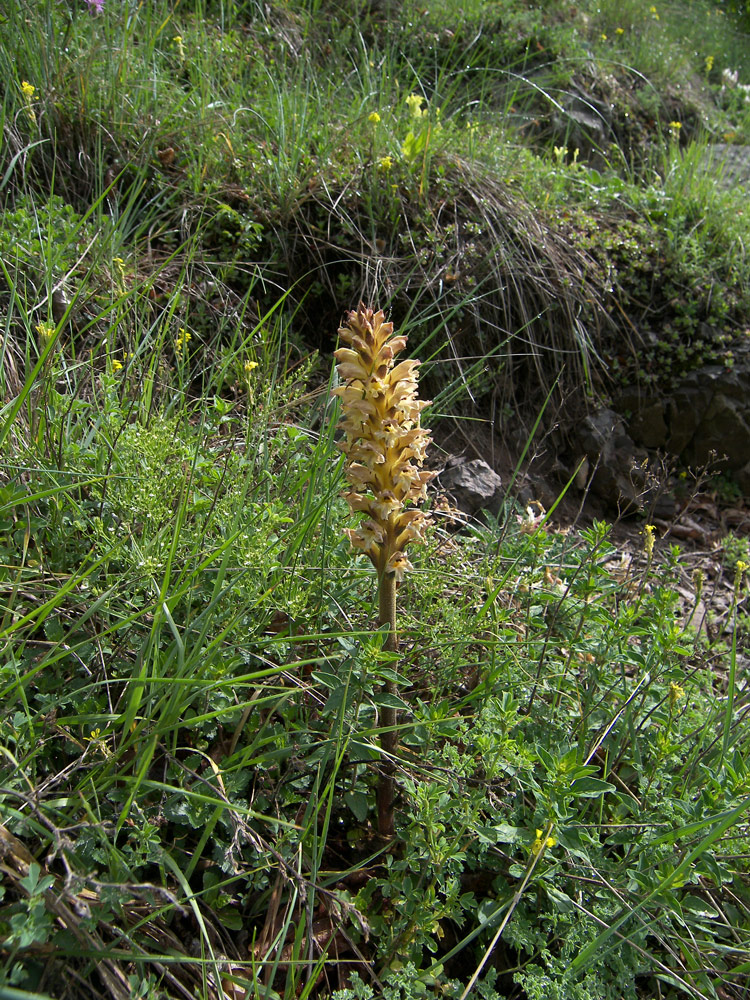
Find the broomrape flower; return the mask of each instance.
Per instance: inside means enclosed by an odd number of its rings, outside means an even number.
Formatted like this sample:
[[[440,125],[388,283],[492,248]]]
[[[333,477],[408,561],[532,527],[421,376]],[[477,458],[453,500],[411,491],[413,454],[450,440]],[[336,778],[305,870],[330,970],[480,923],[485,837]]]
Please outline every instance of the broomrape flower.
[[[435,474],[421,470],[430,439],[429,432],[420,426],[420,413],[428,403],[417,398],[417,369],[420,361],[408,360],[395,364],[393,358],[406,347],[406,336],[393,336],[393,324],[385,322],[384,314],[361,305],[349,314],[338,334],[346,346],[335,351],[338,374],[343,384],[332,391],[341,398],[343,414],[339,426],[345,435],[339,446],[347,457],[346,478],[352,488],[343,494],[353,512],[368,515],[358,527],[346,530],[352,545],[366,554],[376,568],[379,578],[393,574],[397,583],[413,568],[404,551],[409,544],[423,542],[428,518],[422,511],[408,508],[426,497],[426,485]]]

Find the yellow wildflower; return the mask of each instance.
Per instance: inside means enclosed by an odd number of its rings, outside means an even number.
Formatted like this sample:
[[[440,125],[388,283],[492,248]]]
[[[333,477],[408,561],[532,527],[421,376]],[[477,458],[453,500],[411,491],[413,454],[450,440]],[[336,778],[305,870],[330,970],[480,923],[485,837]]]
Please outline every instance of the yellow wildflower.
[[[670,685],[668,698],[670,711],[672,711],[676,704],[684,695],[684,689],[679,684],[672,682]]]
[[[654,538],[655,526],[651,524],[646,524],[644,531],[644,549],[649,559],[652,557],[654,548]]]
[[[111,367],[114,374],[122,370],[124,366],[120,360],[113,358],[111,361]]]
[[[377,161],[378,169],[383,172],[387,172],[391,170],[393,164],[393,160],[390,155],[386,155],[382,157]]]
[[[29,119],[32,123],[36,123],[36,115],[32,105],[33,100],[37,99],[35,96],[36,87],[27,81],[22,81],[21,85],[21,89],[25,104],[26,113]]]
[[[543,839],[543,830],[538,828],[536,830],[536,838],[533,843],[531,849],[533,854],[539,854],[543,849],[555,847],[557,843],[556,838],[549,836],[545,839]]]
[[[186,55],[182,36],[178,34],[174,37],[173,42],[174,45],[177,50],[178,56],[181,62],[185,63]]]
[[[705,69],[707,73],[710,73],[713,67],[714,61],[714,55],[708,55],[705,59]]]
[[[55,327],[50,323],[40,323],[35,328],[40,338],[43,348],[53,338],[55,331]]]
[[[624,29],[621,27],[619,27],[615,29],[615,33],[616,35],[620,35],[624,34]]]
[[[414,118],[421,118],[428,112],[422,106],[424,100],[422,96],[417,94],[412,94],[406,97],[405,102],[409,109],[410,116]]]
[[[373,112],[369,114],[368,119],[369,122],[375,124],[379,123],[381,121],[381,117],[377,111],[373,111]]]
[[[736,561],[734,585],[735,599],[738,595],[745,572],[750,568],[749,564],[741,559]]]
[[[679,130],[682,128],[682,123],[678,121],[672,121],[669,124],[670,129]]]
[[[607,41],[608,37],[606,33],[602,33],[600,37],[602,42]]]
[[[188,343],[192,338],[191,333],[184,328],[180,328],[177,336],[174,341],[175,350],[178,356],[181,356]]]

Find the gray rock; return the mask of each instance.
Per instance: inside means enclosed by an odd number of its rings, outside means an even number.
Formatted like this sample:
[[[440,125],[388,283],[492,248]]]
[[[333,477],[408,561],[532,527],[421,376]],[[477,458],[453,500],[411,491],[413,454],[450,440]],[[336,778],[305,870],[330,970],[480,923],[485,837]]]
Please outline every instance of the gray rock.
[[[610,409],[601,409],[583,419],[577,433],[577,442],[580,452],[585,456],[592,471],[591,492],[611,506],[641,509],[651,492],[651,474],[647,452],[637,447],[627,432],[623,418]]]
[[[659,449],[678,458],[688,465],[698,467],[708,463],[734,477],[745,496],[750,496],[750,346],[741,343],[733,346],[735,361],[731,368],[721,365],[707,365],[684,376],[668,397],[642,396],[635,387],[630,387],[619,394],[615,404],[621,412],[629,412],[628,432],[636,442],[649,448]]]
[[[474,515],[485,509],[495,516],[499,512],[504,495],[501,478],[487,463],[479,459],[468,461],[462,457],[451,456],[439,476],[438,483],[450,497],[457,508],[467,514]]]

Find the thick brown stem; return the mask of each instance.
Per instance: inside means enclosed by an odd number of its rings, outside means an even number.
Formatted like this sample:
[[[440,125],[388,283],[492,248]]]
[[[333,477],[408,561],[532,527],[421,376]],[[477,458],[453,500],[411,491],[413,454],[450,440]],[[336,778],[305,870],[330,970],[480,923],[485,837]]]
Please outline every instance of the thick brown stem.
[[[379,833],[385,837],[392,837],[394,833],[394,793],[395,787],[394,774],[395,768],[393,757],[398,738],[396,726],[396,708],[391,706],[383,706],[381,710],[381,718],[384,730],[381,735],[381,745],[383,753],[377,793],[378,827]],[[388,626],[388,633],[384,646],[387,651],[396,652],[398,647],[396,628],[396,579],[394,573],[381,573],[379,580],[379,626]],[[396,683],[389,680],[384,685],[385,693],[396,695]]]

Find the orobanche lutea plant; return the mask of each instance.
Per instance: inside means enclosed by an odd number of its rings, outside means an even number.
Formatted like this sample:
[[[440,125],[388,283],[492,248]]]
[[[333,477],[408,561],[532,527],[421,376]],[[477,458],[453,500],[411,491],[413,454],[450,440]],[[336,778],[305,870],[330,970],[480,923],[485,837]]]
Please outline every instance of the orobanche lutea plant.
[[[339,445],[346,457],[346,477],[351,488],[343,494],[353,512],[366,515],[358,527],[346,530],[354,548],[364,551],[375,567],[378,579],[379,624],[388,631],[384,648],[394,653],[397,649],[396,614],[396,589],[407,571],[413,568],[404,550],[413,542],[423,542],[428,515],[412,506],[426,497],[426,484],[435,474],[422,470],[426,449],[431,440],[429,432],[420,426],[420,414],[428,402],[417,399],[417,360],[406,360],[394,365],[394,357],[404,349],[408,338],[394,335],[393,324],[385,322],[384,314],[361,305],[349,313],[338,337],[347,345],[334,352],[341,384],[333,392],[341,398],[342,416],[339,427],[345,436]],[[384,756],[377,796],[379,832],[387,837],[393,835],[394,767],[393,755],[397,742],[396,707],[385,706],[382,710],[383,731],[381,741]],[[386,692],[395,696],[395,682],[386,682]]]

